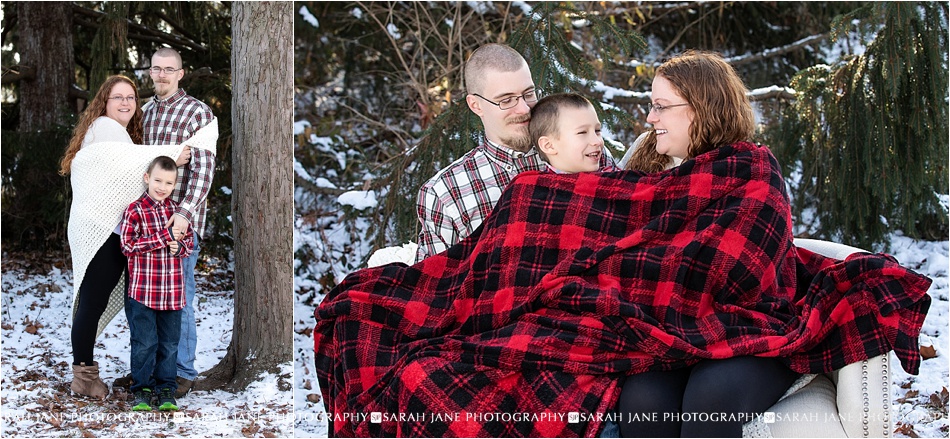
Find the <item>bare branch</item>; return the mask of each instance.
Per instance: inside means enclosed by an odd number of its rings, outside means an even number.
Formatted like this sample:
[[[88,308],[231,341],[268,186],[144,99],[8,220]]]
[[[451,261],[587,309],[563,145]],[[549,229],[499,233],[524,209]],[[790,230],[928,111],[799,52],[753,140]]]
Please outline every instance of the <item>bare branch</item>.
[[[348,191],[343,189],[342,189],[319,186],[311,181],[295,173],[294,178],[295,186],[302,187],[311,193],[329,195],[334,195],[338,196]]]
[[[36,78],[36,69],[31,66],[26,66],[18,65],[3,69],[2,78],[2,84],[4,85],[14,83],[23,80],[28,80]]]
[[[823,34],[815,35],[804,38],[785,46],[780,47],[763,51],[756,54],[733,57],[724,60],[734,66],[746,64],[781,55],[798,50],[802,47],[827,39],[830,35],[828,32]]]

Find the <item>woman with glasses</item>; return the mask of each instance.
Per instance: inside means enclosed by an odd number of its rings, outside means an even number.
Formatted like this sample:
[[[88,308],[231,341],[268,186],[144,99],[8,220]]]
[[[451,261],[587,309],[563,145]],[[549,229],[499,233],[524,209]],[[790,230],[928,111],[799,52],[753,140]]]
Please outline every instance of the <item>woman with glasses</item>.
[[[180,167],[190,159],[190,148],[176,145],[143,146],[143,113],[138,104],[137,87],[131,79],[119,74],[107,78],[80,117],[61,162],[60,175],[70,175],[72,198],[67,232],[72,256],[74,285],[72,341],[74,378],[70,387],[75,393],[102,399],[109,393],[108,387],[99,377],[98,363],[94,361],[93,352],[96,338],[123,306],[127,260],[120,250],[119,225],[122,213],[129,204],[141,195],[144,189],[142,177],[149,162],[159,155],[172,156]],[[212,147],[217,137],[216,121],[213,132],[188,142],[191,146]]]
[[[742,435],[743,414],[761,413],[777,401],[799,375],[775,358],[737,356],[718,360],[702,360],[690,367],[668,371],[652,371],[628,376],[622,388],[618,407],[619,413],[657,413],[655,417],[632,418],[620,424],[622,437],[738,437]],[[670,60],[658,68],[653,84],[650,108],[647,121],[654,127],[626,165],[626,169],[655,172],[670,168],[695,157],[721,147],[747,141],[752,137],[754,129],[754,115],[742,80],[720,56],[705,52],[689,51]],[[700,417],[682,416],[690,413],[727,413],[737,415],[720,417],[714,421]]]

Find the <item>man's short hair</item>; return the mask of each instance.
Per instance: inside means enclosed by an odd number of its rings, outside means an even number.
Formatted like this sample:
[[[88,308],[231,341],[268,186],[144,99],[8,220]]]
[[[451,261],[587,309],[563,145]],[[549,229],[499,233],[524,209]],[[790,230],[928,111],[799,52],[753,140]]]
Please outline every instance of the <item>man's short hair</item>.
[[[182,68],[183,64],[182,59],[178,51],[172,48],[168,47],[162,47],[157,50],[152,56],[169,57],[173,57],[176,59],[178,68]]]
[[[527,65],[526,61],[520,53],[506,45],[491,43],[479,47],[470,56],[464,67],[465,90],[468,94],[484,92],[484,81],[485,73],[488,69],[504,72],[514,72]]]
[[[561,108],[586,108],[593,105],[584,97],[575,93],[559,93],[546,96],[539,100],[531,110],[531,117],[529,125],[529,134],[532,144],[536,147],[541,158],[547,162],[548,158],[538,145],[539,139],[544,136],[559,136],[559,114]]]
[[[150,163],[147,169],[147,173],[151,174],[156,166],[163,170],[168,171],[177,171],[177,164],[174,160],[167,156],[158,156]]]

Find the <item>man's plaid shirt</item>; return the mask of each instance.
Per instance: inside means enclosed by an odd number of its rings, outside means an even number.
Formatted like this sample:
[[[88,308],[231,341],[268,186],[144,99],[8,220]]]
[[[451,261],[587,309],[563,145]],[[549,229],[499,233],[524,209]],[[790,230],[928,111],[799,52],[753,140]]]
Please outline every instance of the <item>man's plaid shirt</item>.
[[[494,208],[502,193],[515,176],[526,171],[540,171],[547,168],[547,164],[533,148],[527,152],[520,152],[487,141],[473,149],[436,174],[421,187],[417,204],[417,213],[422,226],[418,241],[417,262],[431,255],[440,253],[468,236],[478,227]],[[601,162],[602,168],[614,166],[614,160],[605,148]]]
[[[190,96],[181,88],[166,100],[154,97],[143,106],[144,118],[144,140],[146,144],[152,145],[183,144],[198,130],[209,123],[214,117],[209,107],[200,101]],[[215,156],[207,150],[192,147],[190,163],[178,168],[178,178],[175,190],[171,197],[180,207],[176,213],[187,219],[199,237],[203,237],[206,219],[206,200],[211,188],[215,164]]]
[[[121,250],[128,258],[128,293],[132,299],[154,310],[181,310],[185,304],[185,285],[182,272],[183,259],[191,254],[194,244],[194,235],[190,227],[179,241],[178,252],[173,254],[168,246],[169,241],[173,241],[171,231],[164,226],[170,217],[176,212],[177,204],[168,197],[160,203],[153,199],[146,192],[126,209],[121,224]]]

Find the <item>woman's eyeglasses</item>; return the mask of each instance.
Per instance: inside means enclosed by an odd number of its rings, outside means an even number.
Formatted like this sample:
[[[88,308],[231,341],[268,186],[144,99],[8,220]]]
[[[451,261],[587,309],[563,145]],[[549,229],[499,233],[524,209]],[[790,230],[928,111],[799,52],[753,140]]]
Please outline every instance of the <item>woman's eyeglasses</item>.
[[[121,103],[123,100],[134,104],[137,99],[136,96],[132,95],[128,96],[123,96],[115,95],[117,96],[112,96],[108,98],[110,100]]]
[[[690,105],[687,103],[668,105],[662,105],[649,103],[647,104],[648,112],[654,112],[658,115],[662,114],[665,110],[670,108],[684,106]]]

